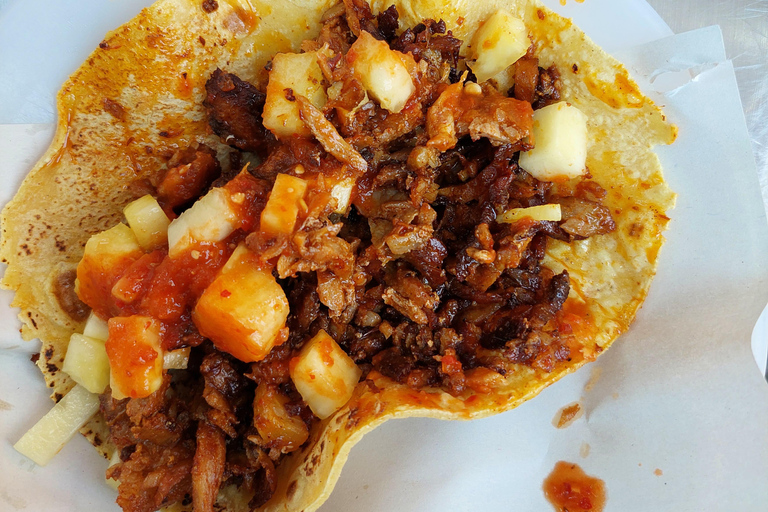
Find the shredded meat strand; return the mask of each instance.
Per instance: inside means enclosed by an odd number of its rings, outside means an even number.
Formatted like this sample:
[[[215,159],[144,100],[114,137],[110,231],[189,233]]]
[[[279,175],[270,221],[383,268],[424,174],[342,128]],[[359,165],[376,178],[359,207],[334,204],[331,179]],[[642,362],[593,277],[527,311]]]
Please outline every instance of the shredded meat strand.
[[[352,146],[341,137],[336,129],[310,101],[304,97],[298,94],[294,96],[299,105],[301,116],[310,129],[313,134],[321,144],[323,148],[340,161],[349,165],[352,169],[361,174],[367,170],[367,162]]]
[[[192,495],[195,512],[212,512],[218,493],[224,471],[226,455],[226,446],[224,434],[216,427],[212,426],[207,421],[200,421],[198,425],[196,439],[196,450],[192,470]]]

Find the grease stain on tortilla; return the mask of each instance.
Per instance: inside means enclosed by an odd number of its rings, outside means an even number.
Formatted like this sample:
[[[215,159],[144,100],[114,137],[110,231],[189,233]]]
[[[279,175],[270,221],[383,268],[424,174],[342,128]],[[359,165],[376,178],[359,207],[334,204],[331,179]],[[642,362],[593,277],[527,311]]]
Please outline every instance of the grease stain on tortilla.
[[[234,34],[246,34],[251,32],[259,25],[259,18],[252,12],[250,12],[239,5],[235,3],[231,3],[232,9],[226,16],[223,21],[225,27]]]
[[[635,83],[630,79],[627,70],[621,70],[615,74],[614,83],[611,85],[593,76],[584,76],[583,81],[590,93],[595,97],[607,105],[615,109],[624,108],[640,108],[644,106],[645,100],[642,94]]]
[[[663,471],[661,469],[657,468],[654,471],[654,475],[658,476],[662,476],[663,475]]]
[[[589,455],[591,448],[591,447],[588,443],[584,442],[583,442],[580,447],[580,456],[583,458],[587,458]]]
[[[13,405],[0,399],[0,411],[8,411],[13,409]]]
[[[567,1],[568,0],[559,0],[559,2],[561,6],[565,6]],[[584,3],[585,0],[575,0],[577,4],[578,3]]]
[[[573,403],[569,404],[560,409],[553,419],[552,423],[556,428],[561,429],[568,427],[584,414],[580,403],[578,401]]]

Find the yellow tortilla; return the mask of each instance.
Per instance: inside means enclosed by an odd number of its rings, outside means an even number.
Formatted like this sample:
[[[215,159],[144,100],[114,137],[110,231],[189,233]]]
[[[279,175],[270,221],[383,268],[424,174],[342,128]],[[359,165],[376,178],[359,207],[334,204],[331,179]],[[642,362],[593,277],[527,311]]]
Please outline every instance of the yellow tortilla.
[[[142,183],[165,170],[161,154],[199,141],[217,149],[221,158],[229,151],[208,128],[202,104],[205,82],[218,66],[262,87],[268,77],[263,67],[276,52],[297,50],[302,40],[317,37],[321,17],[337,0],[295,0],[279,2],[256,0],[219,0],[217,11],[206,13],[198,0],[161,0],[112,33],[64,85],[58,96],[59,121],[53,143],[2,213],[2,260],[9,264],[1,285],[16,292],[13,305],[20,308],[24,339],[43,339],[43,351],[38,363],[54,393],[64,393],[73,385],[60,369],[70,335],[83,326],[63,311],[53,290],[61,274],[76,268],[89,235],[115,225],[122,217],[122,206],[145,193]],[[360,383],[352,400],[333,416],[319,424],[305,447],[280,463],[278,490],[263,510],[315,510],[330,495],[351,447],[369,430],[393,417],[425,416],[446,419],[473,419],[512,409],[610,346],[617,336],[627,329],[648,291],[667,222],[665,211],[674,206],[674,196],[663,180],[660,163],[651,147],[672,142],[676,132],[653,102],[642,94],[621,64],[604,52],[571,23],[538,4],[521,0],[464,1],[428,0],[373,1],[374,13],[394,3],[399,9],[401,28],[412,26],[425,18],[444,19],[456,36],[467,41],[481,22],[500,7],[525,20],[542,66],[556,65],[562,76],[562,99],[574,104],[589,117],[588,168],[594,179],[609,192],[603,203],[610,207],[617,225],[616,232],[569,244],[551,241],[545,263],[556,272],[567,268],[572,281],[569,302],[592,321],[581,362],[561,363],[550,373],[522,366],[509,374],[502,386],[487,394],[468,393],[458,398],[436,389],[416,391],[382,377]],[[247,498],[230,488],[222,490],[219,503],[231,510],[247,510]],[[103,423],[97,416],[85,429],[102,451],[110,452]]]

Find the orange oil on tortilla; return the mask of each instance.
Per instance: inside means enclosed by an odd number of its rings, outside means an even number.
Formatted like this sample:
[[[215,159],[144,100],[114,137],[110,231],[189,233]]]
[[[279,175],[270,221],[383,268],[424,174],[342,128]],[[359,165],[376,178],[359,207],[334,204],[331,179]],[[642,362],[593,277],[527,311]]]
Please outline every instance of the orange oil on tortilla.
[[[621,72],[616,73],[613,84],[608,84],[591,76],[585,75],[583,78],[584,83],[591,94],[602,101],[609,106],[615,108],[639,108],[643,106],[645,102],[644,97],[635,84],[630,79],[628,73],[624,70],[619,71]]]
[[[576,464],[563,461],[559,461],[543,483],[543,488],[545,496],[558,512],[601,512],[604,508],[606,497],[605,486],[602,480],[588,475]]]
[[[46,164],[47,166],[51,166],[59,164],[64,155],[64,154],[68,152],[71,146],[71,141],[70,137],[71,131],[71,111],[67,109],[66,129],[63,143],[57,151]]]

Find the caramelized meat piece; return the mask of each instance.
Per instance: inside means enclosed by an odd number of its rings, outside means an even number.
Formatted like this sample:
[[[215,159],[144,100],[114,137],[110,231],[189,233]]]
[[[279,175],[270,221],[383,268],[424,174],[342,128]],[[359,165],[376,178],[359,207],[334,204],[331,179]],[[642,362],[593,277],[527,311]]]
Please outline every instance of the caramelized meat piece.
[[[160,447],[150,444],[139,444],[126,462],[119,463],[108,470],[107,477],[120,480],[117,503],[126,512],[153,512],[162,506],[180,501],[187,494],[191,492],[191,479],[190,474],[193,464],[195,445],[194,441],[186,441],[171,447]]]
[[[491,88],[482,89],[477,84],[471,83],[466,87],[460,82],[447,87],[429,109],[427,117],[427,130],[430,138],[426,146],[443,151],[453,148],[462,136],[469,134],[474,142],[482,137],[490,140],[494,145],[513,144],[527,137],[531,132],[533,124],[533,112],[530,103],[501,95]]]
[[[207,187],[222,173],[215,152],[209,147],[201,145],[194,151],[190,150],[178,152],[169,163],[169,168],[157,189],[158,198],[162,205],[169,208],[176,208],[198,198]]]
[[[385,289],[382,295],[383,301],[417,324],[427,324],[440,302],[439,297],[428,285],[402,265],[397,270],[387,276],[386,281],[390,286]]]
[[[560,76],[558,71],[555,66],[551,66],[547,69],[539,68],[539,79],[536,88],[536,98],[533,103],[533,108],[538,109],[556,102],[560,101]]]
[[[393,347],[378,353],[373,359],[373,367],[382,374],[398,382],[404,382],[411,371],[415,369],[415,362],[411,359],[404,356],[399,348]]]
[[[434,289],[446,283],[446,276],[443,267],[443,262],[447,255],[447,250],[439,239],[432,237],[421,248],[409,252],[405,259],[415,267]]]
[[[523,57],[514,63],[514,98],[531,103],[535,101],[537,86],[539,82],[539,67],[537,58]]]
[[[359,36],[361,31],[369,32],[375,38],[381,40],[385,38],[380,32],[375,22],[376,18],[373,14],[367,1],[363,0],[342,0],[346,9],[346,19],[350,29],[355,36]]]
[[[130,451],[137,441],[131,430],[133,425],[130,421],[126,413],[126,407],[128,400],[116,400],[111,397],[111,392],[100,395],[100,411],[106,422],[109,427],[110,433],[110,439],[120,454],[126,449]]]
[[[391,6],[377,15],[378,28],[381,34],[387,41],[391,42],[396,36],[396,32],[399,27],[399,14],[396,7],[393,5],[389,5]]]
[[[446,26],[443,21],[437,22],[433,20],[426,20],[413,28],[408,28],[392,41],[391,45],[393,49],[406,53],[411,53],[418,63],[423,57],[432,60],[432,64],[440,65],[444,62],[450,65],[452,69],[456,68],[462,41],[454,37],[449,31],[446,35]]]
[[[243,371],[237,368],[238,364],[231,357],[220,352],[215,351],[205,356],[200,366],[200,372],[204,379],[204,386],[203,397],[211,408],[207,413],[207,418],[210,423],[216,426],[232,438],[238,434],[234,427],[240,422],[237,413],[238,409],[243,407],[248,401],[248,388],[252,389],[247,380],[243,376]]]
[[[221,137],[223,142],[245,151],[255,152],[263,156],[274,139],[270,132],[263,127],[262,120],[262,114],[266,95],[249,83],[239,79],[236,75],[217,69],[206,83],[207,96],[204,102],[210,126],[217,135]]]
[[[570,197],[559,199],[563,221],[560,225],[560,228],[577,239],[581,239],[614,231],[616,227],[615,223],[612,218],[609,209],[599,203],[575,197]]]

